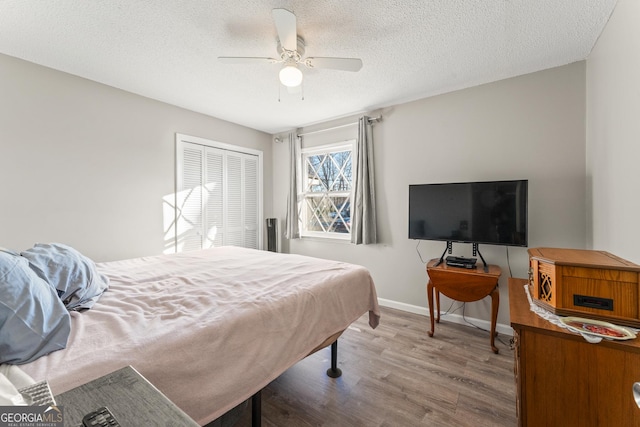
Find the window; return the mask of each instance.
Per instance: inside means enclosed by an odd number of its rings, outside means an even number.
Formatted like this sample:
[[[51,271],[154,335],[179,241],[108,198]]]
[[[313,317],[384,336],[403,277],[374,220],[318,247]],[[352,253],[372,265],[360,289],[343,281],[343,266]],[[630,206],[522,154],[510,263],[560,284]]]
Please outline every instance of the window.
[[[176,134],[177,150],[176,160],[177,180],[176,207],[176,248],[178,252],[197,249],[230,245],[259,249],[262,245],[261,221],[262,215],[262,186],[260,178],[262,174],[262,153],[258,151],[184,135]]]
[[[301,232],[302,236],[308,236],[350,239],[351,225],[351,212],[353,159],[352,155],[355,141],[349,141],[345,143],[302,149],[302,199],[301,219],[302,227]]]

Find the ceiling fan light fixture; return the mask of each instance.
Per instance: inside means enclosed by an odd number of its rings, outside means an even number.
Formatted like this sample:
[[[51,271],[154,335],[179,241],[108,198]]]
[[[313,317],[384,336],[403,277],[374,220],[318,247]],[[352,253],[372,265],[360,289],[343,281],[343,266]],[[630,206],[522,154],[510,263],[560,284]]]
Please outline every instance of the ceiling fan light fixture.
[[[276,8],[271,11],[277,34],[277,47],[278,57],[274,58],[266,57],[218,57],[221,62],[230,64],[237,63],[241,64],[250,63],[263,63],[280,64],[279,77],[280,83],[289,89],[289,93],[298,93],[304,78],[300,63],[310,69],[322,69],[322,68],[355,72],[362,68],[362,60],[358,58],[320,57],[305,57],[305,43],[303,38],[297,34],[296,16],[291,11],[281,8]]]
[[[279,75],[280,82],[285,86],[290,87],[297,87],[302,83],[303,75],[300,69],[296,65],[292,64],[287,64],[280,70]]]

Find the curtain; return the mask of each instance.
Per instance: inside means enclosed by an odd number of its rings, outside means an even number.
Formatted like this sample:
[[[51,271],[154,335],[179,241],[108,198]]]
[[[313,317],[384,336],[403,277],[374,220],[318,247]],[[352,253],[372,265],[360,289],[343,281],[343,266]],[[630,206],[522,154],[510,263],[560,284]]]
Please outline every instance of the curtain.
[[[355,155],[356,163],[356,173],[354,179],[354,194],[352,203],[351,222],[352,220],[351,238],[351,242],[355,244],[373,244],[377,242],[374,178],[373,143],[372,126],[367,116],[364,116],[359,119],[358,126],[358,137],[356,143]]]
[[[289,167],[290,174],[289,181],[289,191],[287,199],[287,208],[285,229],[285,237],[288,239],[296,239],[300,238],[299,221],[299,203],[298,178],[299,174],[298,167],[299,159],[301,148],[301,142],[296,132],[291,132],[288,137],[289,145],[289,158],[290,162]]]

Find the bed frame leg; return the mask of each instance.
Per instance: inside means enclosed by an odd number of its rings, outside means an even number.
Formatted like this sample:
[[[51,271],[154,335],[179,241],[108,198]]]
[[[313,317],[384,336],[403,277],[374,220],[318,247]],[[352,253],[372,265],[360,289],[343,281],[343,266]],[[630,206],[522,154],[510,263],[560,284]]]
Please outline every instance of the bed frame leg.
[[[251,422],[252,427],[261,427],[261,390],[254,394],[251,398],[252,412],[252,424]]]
[[[252,427],[261,427],[261,390],[254,394],[251,398],[252,412]],[[327,371],[327,375],[332,378],[337,378],[342,375],[342,371],[337,366],[337,340],[331,344],[331,367]]]
[[[331,344],[331,366],[327,371],[327,375],[332,378],[337,378],[341,376],[342,375],[342,371],[337,366],[337,345],[338,339]]]

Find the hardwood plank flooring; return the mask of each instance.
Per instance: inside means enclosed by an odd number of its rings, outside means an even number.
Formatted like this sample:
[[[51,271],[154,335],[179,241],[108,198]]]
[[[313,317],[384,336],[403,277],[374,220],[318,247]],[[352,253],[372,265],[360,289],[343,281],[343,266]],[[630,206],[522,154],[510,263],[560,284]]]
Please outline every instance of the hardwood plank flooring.
[[[493,354],[489,345],[489,333],[476,328],[447,322],[445,317],[436,326],[434,338],[427,337],[429,317],[381,307],[381,324],[373,331],[368,325],[368,315],[361,317],[338,340],[338,365],[344,373],[339,379],[330,379],[325,373],[330,364],[330,348],[324,349],[296,364],[262,391],[262,426],[279,426],[433,426],[444,427],[517,426],[513,361],[513,352],[508,345],[510,337],[500,335],[496,341],[500,354]],[[239,427],[252,425],[249,404],[236,424]]]

